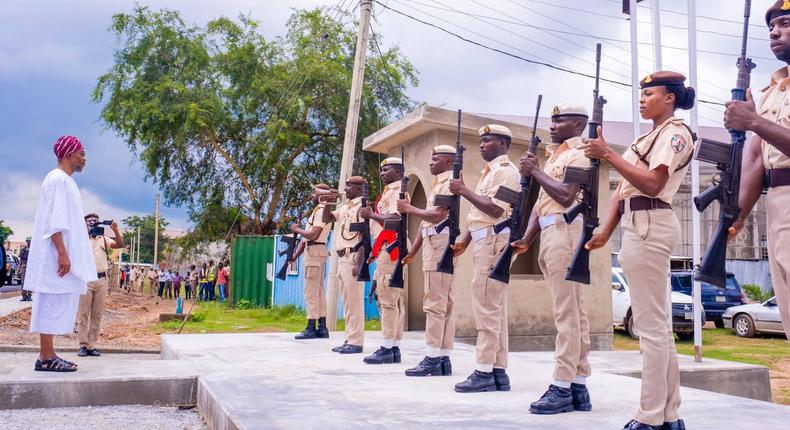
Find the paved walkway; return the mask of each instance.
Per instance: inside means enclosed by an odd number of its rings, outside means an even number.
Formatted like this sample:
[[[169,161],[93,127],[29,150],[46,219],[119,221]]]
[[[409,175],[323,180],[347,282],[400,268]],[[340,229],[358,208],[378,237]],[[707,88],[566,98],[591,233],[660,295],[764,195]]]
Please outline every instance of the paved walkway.
[[[364,365],[363,354],[339,355],[328,350],[342,341],[342,333],[332,332],[330,340],[293,341],[293,333],[244,334],[162,335],[163,361],[149,356],[116,356],[107,354],[99,358],[79,358],[68,352],[63,358],[77,361],[81,370],[66,375],[31,371],[33,354],[0,355],[0,407],[40,407],[55,403],[64,406],[141,403],[194,404],[213,429],[360,429],[383,428],[424,429],[555,429],[560,430],[619,429],[631,418],[639,403],[640,380],[625,375],[638,373],[642,360],[637,352],[594,352],[591,357],[594,375],[588,380],[594,411],[569,413],[556,416],[539,416],[528,413],[529,404],[540,396],[550,382],[553,364],[551,352],[511,352],[509,372],[513,389],[509,392],[458,394],[451,389],[474,369],[474,346],[458,343],[453,354],[454,375],[447,377],[407,378],[402,372],[417,363],[424,353],[424,334],[410,331],[402,343],[403,362],[395,365]],[[681,389],[683,404],[680,411],[689,429],[754,430],[788,430],[790,407],[766,402],[685,387]],[[699,365],[687,357],[680,357],[683,372],[723,370],[719,375],[732,382],[732,373],[749,372],[749,366],[707,359]],[[381,341],[380,332],[367,332],[365,353],[373,352]]]
[[[17,296],[4,299],[0,299],[0,318],[1,318],[32,306],[32,302],[24,302],[20,301],[20,296]]]

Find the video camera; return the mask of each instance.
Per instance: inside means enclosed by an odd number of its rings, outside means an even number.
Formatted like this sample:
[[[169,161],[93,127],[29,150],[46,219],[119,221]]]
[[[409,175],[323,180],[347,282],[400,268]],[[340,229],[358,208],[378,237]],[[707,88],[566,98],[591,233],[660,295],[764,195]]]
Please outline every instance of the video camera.
[[[112,225],[113,221],[111,220],[105,220],[101,221],[95,220],[89,220],[88,223],[90,227],[89,230],[89,237],[96,237],[103,236],[105,231],[104,225],[108,226]]]

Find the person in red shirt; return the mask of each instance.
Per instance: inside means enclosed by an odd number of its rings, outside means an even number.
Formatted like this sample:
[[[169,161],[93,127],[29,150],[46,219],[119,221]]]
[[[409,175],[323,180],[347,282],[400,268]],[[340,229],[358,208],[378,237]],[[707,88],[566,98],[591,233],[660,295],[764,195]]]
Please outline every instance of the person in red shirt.
[[[220,298],[220,302],[224,303],[226,297],[228,292],[227,287],[229,275],[229,268],[225,265],[223,263],[219,263],[218,269],[217,280],[218,287]]]

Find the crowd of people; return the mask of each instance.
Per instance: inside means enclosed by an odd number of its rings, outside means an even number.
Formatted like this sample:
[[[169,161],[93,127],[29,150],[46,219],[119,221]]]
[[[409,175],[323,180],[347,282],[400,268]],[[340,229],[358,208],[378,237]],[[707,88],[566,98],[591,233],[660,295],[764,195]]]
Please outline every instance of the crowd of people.
[[[141,296],[147,294],[151,298],[174,300],[180,297],[185,300],[217,301],[224,303],[229,294],[230,269],[228,264],[224,262],[216,263],[211,259],[209,262],[185,267],[169,267],[165,264],[160,264],[158,271],[154,266],[125,265],[121,271],[119,281],[120,288],[131,294]]]

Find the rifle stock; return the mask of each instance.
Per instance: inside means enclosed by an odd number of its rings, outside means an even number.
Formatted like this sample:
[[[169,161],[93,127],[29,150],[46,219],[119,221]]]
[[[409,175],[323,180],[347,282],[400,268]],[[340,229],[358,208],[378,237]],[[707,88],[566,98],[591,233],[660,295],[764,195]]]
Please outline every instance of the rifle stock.
[[[282,251],[278,252],[279,257],[286,256],[285,260],[275,276],[279,279],[285,280],[287,276],[287,271],[289,263],[292,259],[299,242],[298,234],[294,232],[292,236],[282,236],[280,241],[287,244],[287,248]]]
[[[600,163],[599,159],[591,159],[589,168],[568,167],[564,169],[564,182],[579,185],[582,196],[581,202],[571,208],[563,214],[564,221],[569,224],[580,215],[583,217],[583,231],[565,276],[565,280],[586,284],[590,283],[590,269],[589,264],[590,252],[585,248],[599,222],[597,211],[598,201],[598,174]],[[607,102],[599,93],[601,50],[600,42],[596,47],[596,69],[592,117],[589,123],[589,138],[598,138],[597,128],[603,123],[603,105]]]
[[[453,253],[452,247],[460,234],[460,196],[456,195],[436,195],[434,198],[434,205],[438,207],[444,207],[448,209],[448,214],[446,219],[435,226],[437,232],[441,233],[445,228],[449,228],[449,239],[448,244],[437,266],[437,271],[443,273],[454,274]],[[455,160],[453,164],[453,179],[459,179],[463,166],[463,153],[465,149],[461,144],[461,131],[462,111],[460,108],[457,112],[457,124],[456,151]]]
[[[531,176],[522,175],[520,179],[520,191],[515,191],[504,186],[499,187],[494,197],[510,204],[512,209],[510,217],[494,226],[494,230],[497,234],[509,227],[510,231],[508,242],[489,273],[488,278],[509,284],[510,274],[510,269],[513,259],[513,249],[509,244],[522,238],[526,227],[526,220],[530,211],[527,207],[529,195],[535,183]],[[537,125],[542,99],[542,94],[538,97],[529,150],[530,154],[536,154],[540,140],[537,136]]]
[[[695,207],[701,212],[714,201],[719,201],[720,205],[719,221],[699,266],[694,269],[694,280],[712,284],[724,288],[726,284],[726,256],[728,231],[740,215],[739,198],[742,154],[746,137],[745,131],[730,128],[731,145],[703,139],[695,155],[698,160],[715,164],[720,173],[720,182],[694,198]],[[737,62],[738,71],[735,87],[731,90],[732,100],[746,101],[746,91],[750,84],[750,74],[755,65],[746,55],[751,1],[745,0],[741,53]]]

